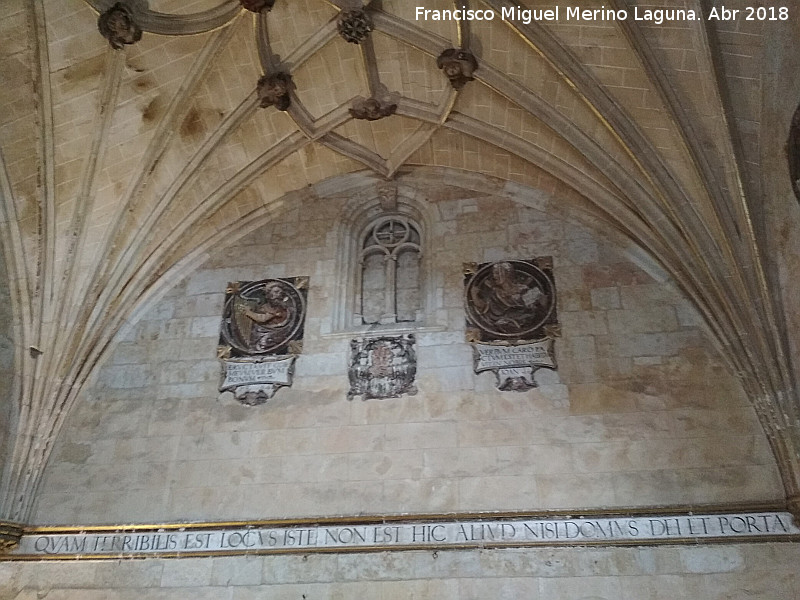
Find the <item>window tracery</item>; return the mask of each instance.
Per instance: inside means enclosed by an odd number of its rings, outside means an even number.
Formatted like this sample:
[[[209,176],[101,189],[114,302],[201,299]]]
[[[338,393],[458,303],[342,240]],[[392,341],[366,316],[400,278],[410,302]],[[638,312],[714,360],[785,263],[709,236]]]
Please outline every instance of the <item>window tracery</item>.
[[[392,181],[378,181],[365,177],[352,182],[352,186],[329,191],[349,198],[340,212],[334,235],[337,239],[336,255],[332,259],[335,285],[331,297],[331,308],[321,327],[322,334],[336,337],[370,333],[393,334],[424,331],[439,331],[446,316],[441,311],[441,282],[432,270],[435,254],[429,233],[435,230],[436,212],[421,193]]]
[[[419,229],[409,218],[401,215],[379,217],[368,225],[362,239],[359,260],[359,295],[357,306],[360,310],[360,320],[362,324],[383,324],[413,322],[417,321],[420,308],[420,278],[421,240]]]

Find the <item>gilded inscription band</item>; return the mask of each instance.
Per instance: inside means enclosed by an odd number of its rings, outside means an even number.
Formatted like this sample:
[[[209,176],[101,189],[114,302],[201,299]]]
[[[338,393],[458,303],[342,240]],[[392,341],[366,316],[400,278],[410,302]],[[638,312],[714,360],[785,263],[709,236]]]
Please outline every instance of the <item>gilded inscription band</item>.
[[[645,511],[617,514],[501,516],[453,515],[436,518],[385,517],[379,520],[321,520],[311,524],[293,521],[241,524],[165,525],[155,528],[103,528],[85,530],[50,528],[29,529],[24,532],[17,548],[4,556],[5,560],[75,559],[169,557],[304,552],[354,552],[394,550],[503,547],[593,545],[648,545],[661,544],[758,541],[800,541],[800,530],[787,511],[755,510],[750,512],[652,513]]]

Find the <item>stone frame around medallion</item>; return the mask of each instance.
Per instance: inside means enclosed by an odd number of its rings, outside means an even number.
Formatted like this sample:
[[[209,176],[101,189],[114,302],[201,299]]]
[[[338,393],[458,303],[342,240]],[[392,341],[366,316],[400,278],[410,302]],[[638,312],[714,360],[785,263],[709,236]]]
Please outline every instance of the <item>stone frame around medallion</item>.
[[[323,327],[323,335],[355,335],[368,332],[388,334],[434,328],[439,329],[434,319],[436,311],[436,284],[432,267],[431,233],[434,220],[432,207],[416,190],[395,182],[373,181],[351,190],[351,197],[343,209],[335,231],[337,248],[334,271],[337,283],[332,305],[330,327]],[[394,218],[412,224],[419,236],[419,304],[416,320],[388,323],[364,324],[361,317],[361,271],[360,258],[363,251],[364,238],[376,224],[387,218]]]

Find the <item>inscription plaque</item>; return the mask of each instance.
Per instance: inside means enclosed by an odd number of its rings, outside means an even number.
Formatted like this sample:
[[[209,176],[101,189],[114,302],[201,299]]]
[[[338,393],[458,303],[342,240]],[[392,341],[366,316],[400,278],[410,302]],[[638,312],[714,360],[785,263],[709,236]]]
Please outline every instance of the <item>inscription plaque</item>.
[[[260,404],[259,399],[266,400],[273,397],[279,387],[291,386],[293,377],[295,356],[271,359],[267,358],[233,359],[223,361],[224,367],[223,381],[220,387],[220,391],[232,391],[236,399],[244,404],[251,405]]]
[[[556,364],[553,351],[554,341],[548,338],[541,341],[527,344],[511,345],[494,345],[473,343],[474,367],[475,372],[493,371],[497,378],[497,386],[500,391],[507,391],[525,390],[537,387],[533,375],[536,369],[543,367],[556,370]]]

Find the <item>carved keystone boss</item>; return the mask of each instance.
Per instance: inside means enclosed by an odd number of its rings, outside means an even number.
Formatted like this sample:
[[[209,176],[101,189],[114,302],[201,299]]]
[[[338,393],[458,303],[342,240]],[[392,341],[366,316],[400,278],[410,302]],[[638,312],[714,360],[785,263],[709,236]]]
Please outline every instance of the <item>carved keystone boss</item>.
[[[100,15],[98,19],[98,28],[100,32],[109,42],[113,49],[121,49],[125,45],[129,45],[139,41],[142,36],[142,30],[134,21],[132,9],[119,1],[109,9]]]
[[[292,81],[290,73],[280,72],[270,75],[262,76],[259,80],[257,86],[257,90],[260,101],[260,107],[265,108],[273,105],[277,110],[287,111],[291,103],[290,91],[292,86]]]
[[[385,103],[375,98],[366,99],[354,102],[354,106],[348,110],[354,119],[374,121],[394,114],[397,108],[397,104],[385,102]]]
[[[477,60],[473,54],[467,50],[450,48],[444,51],[437,59],[437,67],[441,69],[448,78],[452,86],[456,90],[461,90],[468,81],[474,80],[473,73],[478,67]]]
[[[364,10],[358,9],[353,10],[343,10],[339,15],[337,21],[337,29],[342,38],[350,43],[359,44],[366,40],[373,28],[372,21]]]

